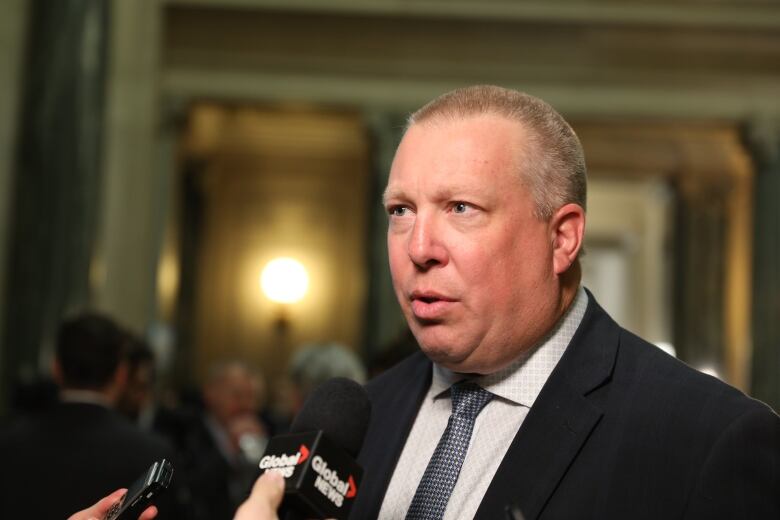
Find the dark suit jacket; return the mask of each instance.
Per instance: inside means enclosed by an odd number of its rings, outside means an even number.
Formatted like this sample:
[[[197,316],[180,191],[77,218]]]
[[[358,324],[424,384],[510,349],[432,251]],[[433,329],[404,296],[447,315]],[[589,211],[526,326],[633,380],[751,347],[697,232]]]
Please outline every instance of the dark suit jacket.
[[[481,503],[475,518],[487,520],[505,520],[505,505],[517,504],[527,519],[577,519],[780,518],[780,419],[768,407],[711,377],[694,370],[618,326],[591,298],[582,322],[565,353],[548,380],[515,437]],[[390,479],[431,378],[431,363],[419,352],[366,385],[373,406],[371,421],[359,460],[366,472],[350,518],[376,519]]]
[[[214,438],[205,424],[205,417],[198,415],[190,424],[180,446],[180,458],[182,462],[182,478],[191,495],[187,513],[188,520],[231,520],[240,504],[248,495],[254,481],[261,473],[256,464],[242,463],[231,465],[219,449]]]
[[[119,488],[129,486],[156,460],[163,458],[171,459],[172,451],[165,441],[141,431],[117,413],[98,405],[82,403],[59,403],[51,409],[36,415],[20,419],[0,431],[0,462],[3,484],[0,488],[0,515],[4,518],[27,518],[39,520],[63,520],[72,514],[91,505],[101,498]],[[164,496],[159,519],[171,518],[170,503],[173,496]]]

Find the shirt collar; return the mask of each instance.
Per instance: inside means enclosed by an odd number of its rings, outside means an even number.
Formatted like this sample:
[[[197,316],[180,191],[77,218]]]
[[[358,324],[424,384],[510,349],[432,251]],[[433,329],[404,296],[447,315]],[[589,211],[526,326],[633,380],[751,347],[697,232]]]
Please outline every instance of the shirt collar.
[[[571,305],[549,334],[536,347],[525,352],[508,366],[494,373],[474,378],[475,382],[495,395],[507,401],[530,408],[569,344],[584,315],[588,301],[588,297],[583,287],[580,286]],[[428,395],[436,399],[443,396],[453,384],[465,378],[462,374],[451,371],[434,363],[431,387]]]
[[[60,392],[60,401],[67,403],[82,403],[98,405],[107,408],[111,408],[111,403],[107,397],[102,393],[98,391],[86,390],[67,389]]]

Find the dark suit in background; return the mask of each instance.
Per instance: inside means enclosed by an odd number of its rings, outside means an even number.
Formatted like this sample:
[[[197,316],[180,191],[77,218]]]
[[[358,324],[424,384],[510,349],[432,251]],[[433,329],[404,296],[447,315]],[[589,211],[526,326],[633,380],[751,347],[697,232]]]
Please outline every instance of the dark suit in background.
[[[179,447],[183,479],[190,493],[187,509],[187,520],[232,520],[238,505],[247,497],[253,481],[261,474],[257,464],[251,464],[242,460],[229,461],[219,448],[215,439],[204,421],[204,417],[193,417]]]
[[[142,431],[113,409],[125,386],[125,348],[131,336],[108,316],[91,312],[83,312],[63,321],[58,329],[52,373],[59,388],[62,401],[38,413],[22,416],[0,431],[0,462],[2,466],[4,486],[0,486],[0,515],[9,518],[28,518],[38,520],[61,520],[91,505],[117,489],[129,487],[155,462],[163,458],[172,459],[173,451],[165,441]],[[155,502],[160,508],[159,520],[177,518],[174,508],[180,495],[178,484],[180,477],[175,470],[171,489]]]
[[[643,519],[780,518],[780,419],[769,408],[712,377],[697,372],[618,326],[590,296],[589,307],[565,354],[546,383],[512,443],[476,513],[476,519],[493,520],[505,518],[504,506],[516,503],[527,519]],[[421,353],[417,353],[367,385],[373,407],[370,426],[359,459],[366,472],[351,518],[376,518],[395,467],[431,379],[431,362]]]
[[[238,507],[247,497],[254,481],[260,474],[258,463],[262,454],[252,453],[242,444],[247,438],[258,445],[265,441],[268,430],[262,423],[259,414],[259,395],[262,384],[260,374],[244,362],[237,360],[226,360],[211,365],[203,390],[205,409],[191,417],[188,427],[179,440],[184,483],[190,492],[188,515],[189,520],[231,520]]]
[[[119,488],[129,486],[155,461],[164,458],[171,459],[172,452],[167,443],[156,437],[142,432],[119,414],[101,405],[85,403],[60,403],[47,411],[19,419],[0,432],[0,457],[5,484],[0,487],[0,510],[4,518],[26,518],[40,520],[63,520],[75,512],[86,507]],[[172,492],[161,498],[159,519],[174,518],[170,503],[174,496]]]

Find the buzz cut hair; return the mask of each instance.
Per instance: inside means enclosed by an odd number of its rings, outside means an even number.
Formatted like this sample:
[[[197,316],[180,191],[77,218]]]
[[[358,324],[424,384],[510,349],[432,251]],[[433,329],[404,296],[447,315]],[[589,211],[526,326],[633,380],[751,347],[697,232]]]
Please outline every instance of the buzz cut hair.
[[[553,107],[541,99],[519,91],[491,85],[476,85],[453,90],[437,97],[410,115],[407,122],[407,129],[414,125],[444,120],[457,120],[487,114],[497,115],[519,123],[528,133],[527,146],[524,150],[520,173],[530,189],[534,204],[534,215],[541,220],[549,220],[557,209],[568,203],[574,203],[586,210],[587,173],[583,149],[575,131]]]

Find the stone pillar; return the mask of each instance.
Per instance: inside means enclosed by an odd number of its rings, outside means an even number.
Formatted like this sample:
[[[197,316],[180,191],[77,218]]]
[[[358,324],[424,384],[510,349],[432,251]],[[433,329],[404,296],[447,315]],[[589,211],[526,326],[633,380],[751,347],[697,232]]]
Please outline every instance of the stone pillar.
[[[383,113],[370,113],[366,118],[372,137],[373,144],[372,157],[372,200],[370,204],[369,259],[369,283],[365,322],[365,356],[369,359],[381,351],[382,347],[397,339],[400,333],[405,329],[406,325],[393,291],[390,275],[387,250],[387,218],[382,203],[382,196],[386,185],[395,151],[402,135],[404,123],[402,118]]]
[[[676,237],[677,265],[675,292],[675,300],[679,302],[678,313],[674,320],[675,344],[680,358],[698,368],[724,358],[725,353],[723,331],[724,316],[722,303],[724,296],[723,284],[726,217],[726,202],[723,191],[712,185],[694,180],[690,182],[683,178],[680,188],[681,202],[678,208]],[[722,375],[726,366],[713,366]]]
[[[13,199],[12,194],[13,180],[12,176],[17,138],[16,126],[19,114],[19,101],[21,93],[22,66],[25,55],[25,41],[27,22],[28,3],[24,0],[10,0],[4,4],[3,15],[0,19],[0,77],[4,78],[3,87],[0,91],[0,338],[3,338],[5,309],[9,303],[6,298],[5,284],[6,280],[6,260],[11,250],[8,240],[9,224]],[[4,373],[0,373],[0,413],[2,413],[2,404],[5,400],[5,390],[8,386]],[[0,367],[5,366],[5,351],[8,347],[7,343],[0,341]]]
[[[101,164],[106,66],[106,47],[110,4],[101,0],[66,0],[54,2],[42,0],[30,2],[26,68],[24,79],[10,221],[4,302],[3,360],[1,364],[4,382],[8,385],[21,376],[36,374],[41,365],[48,365],[48,347],[64,312],[87,303],[90,259],[95,232],[101,181]]]
[[[165,170],[164,147],[161,143],[160,112],[158,81],[161,8],[159,0],[108,1],[114,10],[110,43],[111,67],[107,80],[108,103],[106,108],[105,179],[102,195],[103,199],[97,236],[90,289],[92,300],[98,308],[116,317],[126,325],[140,332],[146,329],[154,319],[156,300],[156,273],[169,194],[168,188],[171,171]]]
[[[677,179],[680,197],[677,232],[677,270],[675,278],[677,308],[675,316],[675,342],[680,358],[698,368],[708,367],[716,370],[723,379],[744,391],[749,391],[749,361],[752,349],[750,332],[753,229],[752,217],[754,176],[748,155],[736,129],[725,127],[700,133],[688,132],[679,149],[681,158]]]
[[[755,190],[754,243],[753,313],[752,317],[753,343],[751,395],[771,405],[776,410],[780,410],[780,121],[755,122],[748,130],[748,139],[756,168]]]

